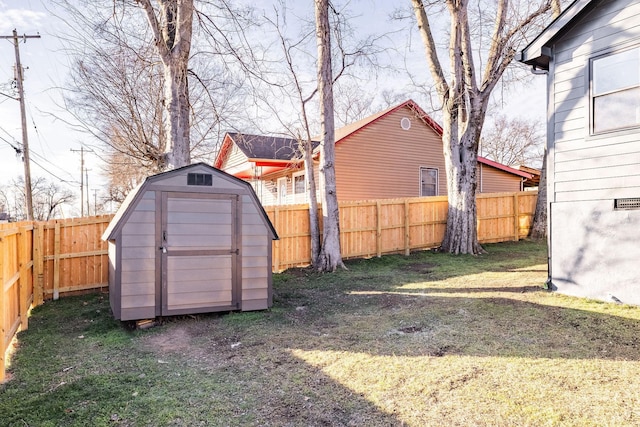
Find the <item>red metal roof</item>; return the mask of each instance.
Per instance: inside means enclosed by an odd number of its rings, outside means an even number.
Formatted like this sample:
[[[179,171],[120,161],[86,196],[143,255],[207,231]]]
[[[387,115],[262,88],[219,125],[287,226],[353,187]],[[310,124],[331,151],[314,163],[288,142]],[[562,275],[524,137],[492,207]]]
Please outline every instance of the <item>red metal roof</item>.
[[[491,160],[485,158],[478,155],[478,162],[488,165],[512,174],[520,176],[520,177],[530,179],[533,175],[529,173],[519,170]]]

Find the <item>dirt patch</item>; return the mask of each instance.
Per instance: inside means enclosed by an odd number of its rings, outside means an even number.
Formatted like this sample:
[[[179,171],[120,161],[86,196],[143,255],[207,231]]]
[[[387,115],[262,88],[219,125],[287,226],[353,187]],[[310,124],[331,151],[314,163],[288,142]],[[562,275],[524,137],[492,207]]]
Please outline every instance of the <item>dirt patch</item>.
[[[411,333],[415,333],[420,332],[424,329],[422,327],[418,326],[406,326],[408,327],[399,328],[398,331],[408,334]]]
[[[406,270],[416,272],[422,274],[429,274],[433,272],[433,270],[436,266],[436,264],[430,263],[415,263],[411,264],[408,264],[402,268]]]
[[[191,339],[189,331],[186,325],[180,325],[176,324],[171,327],[161,331],[145,337],[142,339],[143,348],[154,353],[181,353],[185,348],[189,348],[191,344]]]

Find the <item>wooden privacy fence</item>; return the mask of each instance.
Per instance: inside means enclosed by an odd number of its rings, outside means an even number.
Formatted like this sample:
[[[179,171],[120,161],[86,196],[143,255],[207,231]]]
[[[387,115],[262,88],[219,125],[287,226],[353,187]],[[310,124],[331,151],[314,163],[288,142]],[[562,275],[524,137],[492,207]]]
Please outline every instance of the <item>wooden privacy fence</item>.
[[[113,215],[42,222],[23,222],[0,225],[0,383],[5,377],[5,356],[13,338],[18,330],[28,328],[28,310],[48,299],[56,299],[63,294],[108,286],[108,266],[107,245],[100,238]]]
[[[19,329],[27,329],[28,311],[33,302],[33,285],[32,274],[33,270],[32,243],[33,225],[30,221],[10,224],[0,224],[0,357],[0,382],[4,381],[5,371],[5,358],[7,350],[14,336]]]
[[[446,226],[448,206],[447,197],[431,197],[345,202],[339,203],[340,211],[341,247],[343,259],[376,256],[394,253],[403,253],[408,255],[410,251],[438,247],[443,239]],[[477,196],[478,226],[478,238],[481,243],[491,243],[519,239],[529,234],[538,192],[528,192],[481,194]],[[278,272],[288,268],[310,264],[310,239],[308,205],[274,206],[264,208],[281,238],[273,243],[273,271]]]
[[[0,224],[0,349],[0,382],[4,379],[6,351],[17,331],[27,328],[27,311],[49,299],[56,299],[65,294],[108,287],[108,261],[107,244],[100,239],[113,215],[42,222],[28,222]],[[429,197],[340,203],[341,244],[343,258],[371,257],[437,247],[444,236],[448,206],[446,197]],[[481,243],[515,240],[528,235],[536,202],[537,192],[482,194],[477,197],[478,219],[478,235]],[[269,207],[265,208],[281,239],[273,242],[273,271],[279,272],[291,267],[308,265],[310,261],[310,237],[307,205]]]

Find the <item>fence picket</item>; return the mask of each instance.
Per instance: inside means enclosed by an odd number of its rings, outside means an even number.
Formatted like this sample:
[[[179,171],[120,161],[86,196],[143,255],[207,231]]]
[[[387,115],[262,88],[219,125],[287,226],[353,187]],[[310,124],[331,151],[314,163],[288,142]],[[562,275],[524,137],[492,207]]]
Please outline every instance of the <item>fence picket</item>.
[[[5,266],[5,260],[7,252],[6,241],[4,237],[4,233],[0,231],[0,312],[3,316],[0,316],[0,382],[3,382],[5,378],[5,357],[7,349],[7,341],[6,337],[7,325],[5,324],[6,320],[9,317],[7,311],[5,297],[5,276],[4,272]]]

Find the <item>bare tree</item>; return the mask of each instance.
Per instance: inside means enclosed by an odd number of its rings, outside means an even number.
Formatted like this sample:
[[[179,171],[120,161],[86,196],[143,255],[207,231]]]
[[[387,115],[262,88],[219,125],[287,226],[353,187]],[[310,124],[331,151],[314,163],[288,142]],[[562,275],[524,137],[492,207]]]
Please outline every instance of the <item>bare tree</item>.
[[[71,207],[75,199],[75,195],[71,190],[62,187],[53,182],[48,181],[42,177],[36,177],[32,182],[33,206],[33,219],[37,221],[44,221],[58,217],[63,217],[62,207]],[[0,196],[4,201],[10,217],[19,220],[23,220],[27,218],[25,208],[25,189],[23,177],[19,177],[0,189]],[[13,201],[13,209],[11,209],[11,201]]]
[[[162,61],[164,73],[164,103],[167,113],[166,128],[167,138],[164,153],[163,169],[180,167],[190,164],[191,160],[190,141],[190,115],[189,90],[187,74],[190,55],[193,26],[194,7],[193,0],[166,0],[160,1],[155,9],[150,0],[136,0],[146,15],[149,27],[153,33],[155,48]]]
[[[311,238],[311,255],[312,265],[316,268],[321,248],[319,225],[317,193],[317,185],[314,172],[316,159],[312,137],[318,133],[318,121],[315,120],[318,100],[318,85],[317,76],[307,71],[317,66],[317,59],[309,53],[315,40],[315,22],[307,22],[299,16],[296,25],[299,32],[293,37],[287,23],[288,9],[282,4],[280,9],[274,7],[275,13],[273,18],[266,16],[266,20],[275,31],[283,56],[267,62],[270,67],[269,80],[261,83],[267,83],[268,90],[263,91],[256,87],[253,93],[255,101],[268,111],[269,115],[275,119],[280,127],[285,129],[285,134],[298,141],[300,159],[304,160],[305,180],[309,202],[309,210]],[[354,103],[343,102],[345,117],[360,118],[356,116],[372,106],[357,102],[365,98],[363,91],[354,83],[364,70],[360,65],[367,64],[366,72],[371,72],[369,65],[376,63],[376,56],[381,49],[375,36],[353,37],[347,17],[348,11],[331,9],[329,16],[331,21],[330,28],[337,41],[332,46],[333,87],[344,87],[351,95],[347,98]],[[275,105],[272,99],[282,100]],[[274,54],[272,48],[270,55]]]
[[[483,131],[480,146],[480,154],[500,163],[508,165],[527,165],[536,167],[540,166],[543,153],[544,139],[544,125],[539,120],[530,120],[519,117],[509,117],[505,115],[496,115],[490,126]]]
[[[310,38],[312,33],[308,32],[295,42],[290,42],[283,33],[278,14],[276,12],[276,21],[268,20],[276,29],[284,57],[284,61],[291,84],[293,86],[300,116],[299,120],[300,126],[292,125],[281,120],[281,115],[278,110],[282,106],[271,109],[273,113],[288,130],[289,134],[297,139],[304,162],[306,191],[309,201],[309,218],[311,242],[311,260],[313,268],[317,266],[321,249],[317,193],[317,184],[315,178],[314,158],[311,125],[309,118],[309,105],[316,93],[316,88],[307,94],[304,93],[305,89],[294,61],[294,52]],[[272,85],[284,95],[289,85],[285,84]],[[270,102],[266,104],[271,106]]]
[[[122,203],[128,194],[149,175],[148,170],[140,167],[140,163],[130,156],[114,150],[108,153],[105,159],[106,165],[103,172],[108,182],[107,199],[118,204]]]
[[[547,198],[547,189],[546,168],[547,158],[545,150],[539,184],[538,185],[538,196],[536,202],[536,206],[532,223],[532,226],[529,235],[532,239],[544,239],[547,235],[547,211],[548,207]]]
[[[145,22],[145,15],[141,14],[139,2],[116,2],[110,5],[97,1],[88,1],[81,8],[73,1],[55,0],[55,4],[65,12],[59,15],[66,17],[67,34],[62,35],[67,51],[74,60],[70,73],[70,79],[63,91],[66,109],[75,117],[74,123],[80,130],[90,133],[100,143],[96,150],[103,149],[110,182],[115,186],[108,192],[117,202],[122,199],[123,181],[132,183],[147,175],[159,172],[167,166],[167,153],[171,148],[165,87],[166,77],[165,67],[154,43],[154,34]],[[188,100],[186,112],[189,126],[189,157],[209,161],[217,149],[223,126],[237,117],[243,109],[237,106],[243,101],[243,73],[232,70],[235,63],[232,57],[227,61],[228,50],[223,34],[204,30],[202,26],[214,24],[204,19],[209,14],[218,18],[218,29],[230,37],[234,31],[239,32],[245,21],[226,27],[223,22],[232,21],[234,11],[221,2],[224,13],[219,13],[213,2],[200,1],[203,10],[197,11],[195,51],[189,58],[189,67],[186,71]],[[167,47],[170,38],[181,36],[167,34],[168,39],[160,40]],[[223,41],[215,49],[214,35]],[[168,18],[162,15],[158,25]],[[175,16],[176,25],[180,18]]]
[[[341,254],[339,219],[339,211],[336,187],[335,170],[335,135],[333,97],[333,82],[331,54],[331,31],[329,21],[329,0],[315,0],[316,28],[316,33],[318,52],[318,90],[320,97],[321,136],[320,151],[320,159],[321,163],[320,174],[322,182],[323,241],[317,267],[319,271],[334,271],[339,266],[344,267]]]
[[[354,122],[376,113],[374,104],[375,94],[367,93],[357,83],[353,82],[348,83],[341,83],[335,86],[335,103],[334,107],[336,112],[336,119],[340,126],[345,126]]]
[[[435,3],[422,0],[411,0],[424,47],[430,73],[443,110],[443,150],[445,158],[449,204],[446,232],[441,247],[443,251],[457,254],[462,253],[478,254],[484,251],[478,242],[476,225],[477,217],[475,198],[477,187],[477,161],[480,138],[491,93],[512,61],[519,45],[523,42],[527,29],[543,20],[551,9],[552,0],[542,0],[526,4],[511,4],[506,0],[478,3],[481,15],[473,18],[478,26],[474,27],[470,15],[469,0],[446,0],[444,4],[449,18],[449,68],[442,67],[429,16],[432,7],[440,7],[441,3]],[[482,30],[488,25],[485,17],[491,17],[493,24],[485,53],[478,55],[474,42],[481,44],[484,39]]]

